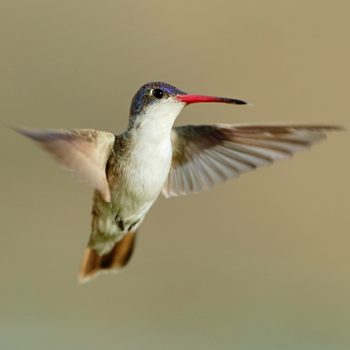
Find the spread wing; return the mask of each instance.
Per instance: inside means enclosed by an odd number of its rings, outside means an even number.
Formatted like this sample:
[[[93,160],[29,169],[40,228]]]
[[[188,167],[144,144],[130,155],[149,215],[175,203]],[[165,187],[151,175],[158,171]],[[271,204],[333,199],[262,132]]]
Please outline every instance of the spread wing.
[[[173,128],[172,133],[173,158],[168,178],[163,188],[163,194],[167,197],[189,194],[211,188],[216,184],[237,176],[241,173],[252,170],[258,167],[270,164],[277,160],[290,158],[294,153],[308,149],[311,145],[325,138],[328,131],[342,129],[336,126],[263,126],[203,125],[197,126],[189,125]]]
[[[57,159],[59,163],[95,188],[100,191],[105,201],[110,202],[110,192],[106,176],[105,170],[107,162],[114,144],[115,138],[113,134],[106,132],[87,129],[63,130],[35,130],[31,129],[15,128],[19,133],[35,141]]]

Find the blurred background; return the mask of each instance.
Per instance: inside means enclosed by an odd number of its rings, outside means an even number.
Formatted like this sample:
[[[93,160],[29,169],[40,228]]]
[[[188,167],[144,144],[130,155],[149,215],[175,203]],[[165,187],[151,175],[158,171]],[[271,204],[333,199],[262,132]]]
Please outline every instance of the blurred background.
[[[236,180],[217,186],[214,191],[168,200],[160,198],[141,227],[136,253],[127,269],[118,275],[101,277],[86,285],[77,285],[77,272],[89,234],[92,190],[63,171],[42,151],[29,141],[4,127],[0,127],[2,217],[0,267],[0,349],[235,349],[239,350],[324,349],[341,350],[350,348],[349,155],[349,133],[331,134],[328,140],[294,159],[249,173]],[[94,1],[2,0],[0,6],[0,118],[3,123],[40,128],[91,128],[121,132],[127,125],[130,100],[141,84],[161,79],[189,92],[235,97],[251,101],[254,106],[198,105],[186,108],[176,123],[331,123],[349,126],[350,30],[348,1],[241,0],[229,1]]]

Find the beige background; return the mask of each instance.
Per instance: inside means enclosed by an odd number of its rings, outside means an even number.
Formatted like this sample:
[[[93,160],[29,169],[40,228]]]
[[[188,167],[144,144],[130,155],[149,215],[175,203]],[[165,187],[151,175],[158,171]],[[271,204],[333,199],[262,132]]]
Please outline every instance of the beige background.
[[[160,199],[143,224],[136,253],[127,270],[118,276],[103,277],[85,286],[76,285],[76,274],[89,233],[91,190],[60,170],[48,156],[29,141],[1,126],[1,168],[0,341],[0,349],[204,349],[271,350],[298,349],[337,350],[350,348],[350,335],[349,138],[349,133],[332,134],[327,141],[295,159],[247,174],[210,192],[171,200]],[[3,122],[32,127],[88,127],[119,132],[126,126],[130,101],[137,88],[149,80],[164,80],[189,92],[230,96],[250,100],[255,106],[201,105],[187,107],[178,123],[256,122],[331,123],[349,125],[350,6],[348,1],[241,0],[229,1],[92,1],[2,0],[0,4],[0,118]]]

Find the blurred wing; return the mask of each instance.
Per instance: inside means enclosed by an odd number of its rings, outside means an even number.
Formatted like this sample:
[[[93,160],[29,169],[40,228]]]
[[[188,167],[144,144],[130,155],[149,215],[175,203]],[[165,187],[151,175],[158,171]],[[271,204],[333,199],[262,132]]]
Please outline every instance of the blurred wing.
[[[110,202],[110,192],[106,176],[105,170],[107,162],[114,144],[115,138],[113,134],[106,132],[87,129],[65,130],[39,130],[16,128],[14,129],[23,135],[37,142],[46,150],[55,156],[59,163],[95,188],[100,191],[105,201]]]
[[[308,149],[312,144],[326,138],[326,131],[341,130],[336,126],[253,126],[211,125],[191,126],[173,127],[172,134],[173,158],[168,178],[163,188],[163,194],[167,197],[188,194],[210,188],[216,184],[231,178],[237,177],[240,173],[255,169],[260,166],[268,165],[279,159],[291,158],[294,153]]]

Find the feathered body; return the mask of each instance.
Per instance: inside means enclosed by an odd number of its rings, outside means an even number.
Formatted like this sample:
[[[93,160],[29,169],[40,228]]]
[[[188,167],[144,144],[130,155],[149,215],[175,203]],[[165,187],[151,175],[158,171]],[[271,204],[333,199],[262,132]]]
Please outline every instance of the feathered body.
[[[172,147],[170,135],[174,121],[180,110],[178,104],[173,104],[166,112],[168,117],[154,113],[151,108],[147,115],[135,122],[137,126],[115,137],[115,142],[107,164],[106,173],[111,195],[111,203],[106,203],[97,191],[95,192],[93,208],[93,219],[92,236],[89,245],[101,255],[108,253],[114,245],[118,241],[129,231],[136,231],[150,208],[158,197],[168,176],[172,159]]]
[[[289,158],[295,153],[306,149],[315,142],[324,139],[327,131],[340,130],[338,126],[310,125],[306,126],[272,125],[206,125],[173,127],[174,122],[185,105],[197,102],[221,102],[242,105],[244,101],[233,99],[195,95],[189,95],[166,83],[156,82],[143,85],[133,98],[130,111],[129,127],[124,133],[117,135],[107,132],[86,129],[68,130],[48,130],[42,131],[23,129],[16,130],[36,141],[45,149],[54,155],[61,164],[95,187],[92,210],[92,225],[90,238],[85,252],[79,277],[81,281],[86,281],[104,271],[115,271],[126,265],[132,255],[137,230],[161,192],[167,197],[189,194],[211,188],[216,184],[238,176],[241,173],[272,163],[277,160]]]

